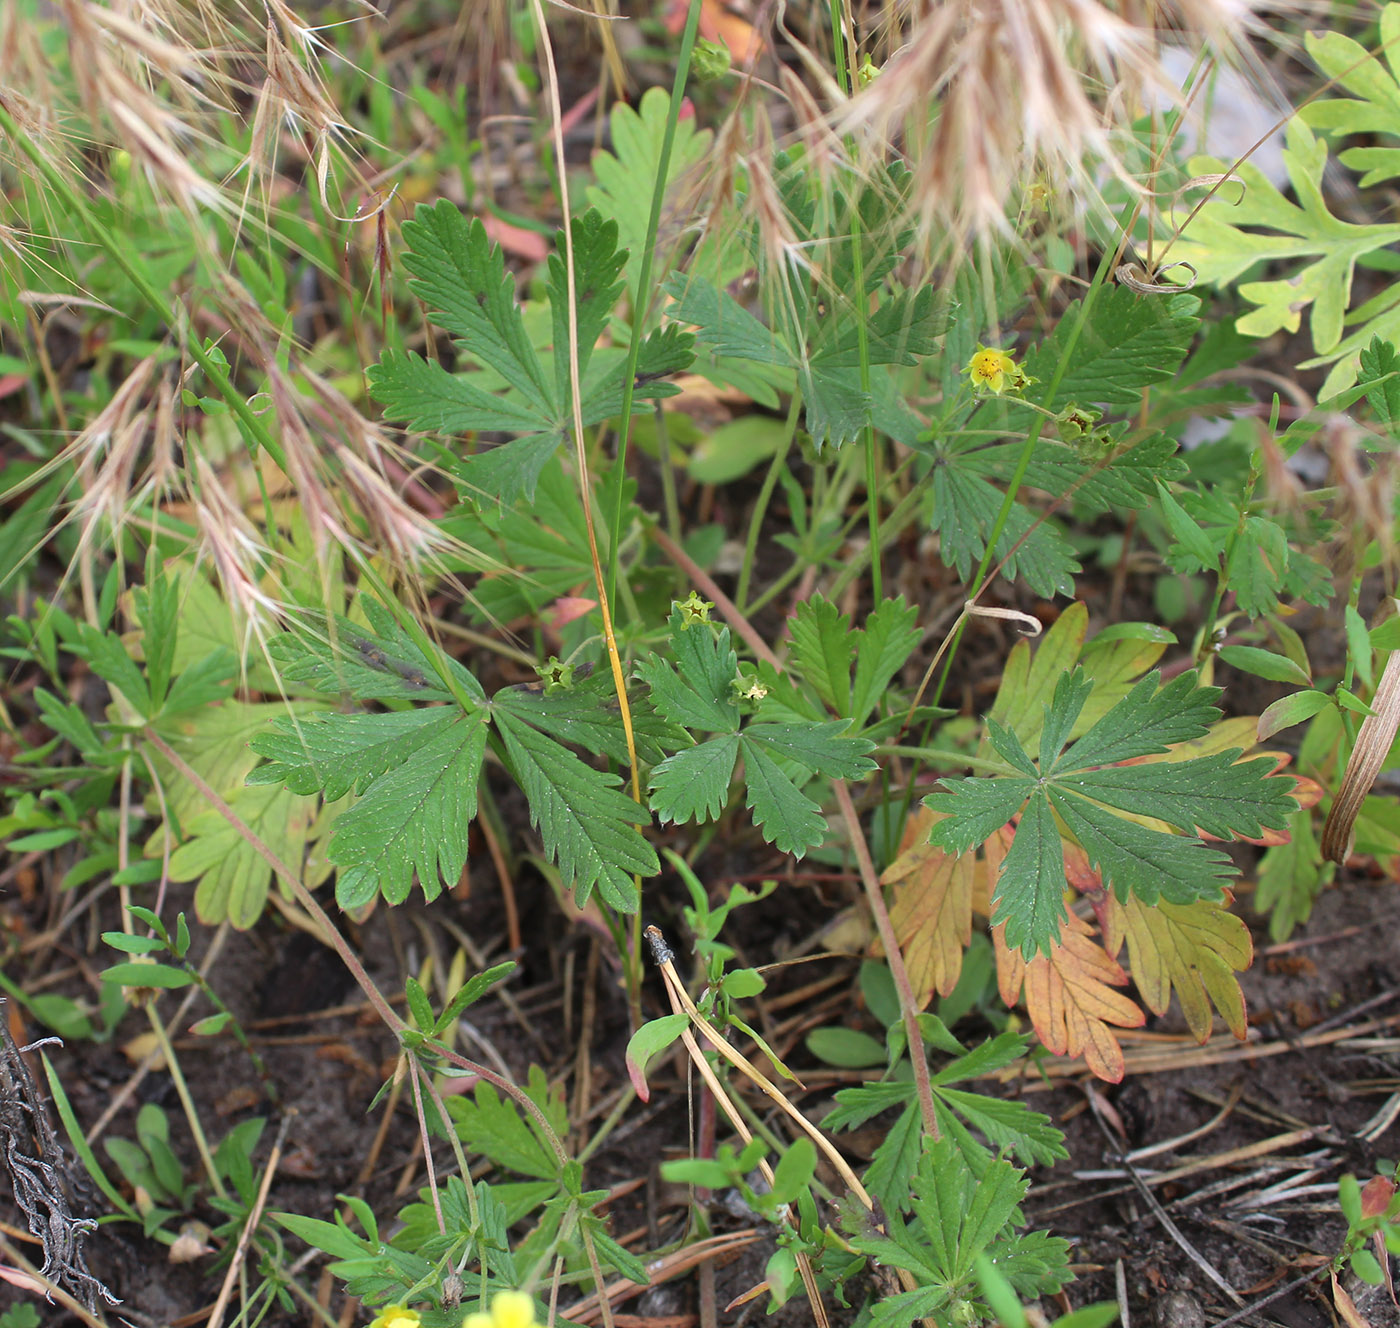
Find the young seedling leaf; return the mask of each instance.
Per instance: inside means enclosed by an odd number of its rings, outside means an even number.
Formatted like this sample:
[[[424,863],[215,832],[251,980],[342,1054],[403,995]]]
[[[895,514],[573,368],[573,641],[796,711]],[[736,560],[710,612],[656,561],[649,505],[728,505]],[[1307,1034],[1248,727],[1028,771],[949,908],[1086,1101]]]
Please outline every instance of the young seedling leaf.
[[[625,1061],[629,1077],[641,1101],[649,1102],[650,1090],[646,1080],[647,1066],[652,1059],[675,1041],[689,1024],[689,1016],[682,1012],[661,1017],[645,1023],[632,1035],[627,1045]]]

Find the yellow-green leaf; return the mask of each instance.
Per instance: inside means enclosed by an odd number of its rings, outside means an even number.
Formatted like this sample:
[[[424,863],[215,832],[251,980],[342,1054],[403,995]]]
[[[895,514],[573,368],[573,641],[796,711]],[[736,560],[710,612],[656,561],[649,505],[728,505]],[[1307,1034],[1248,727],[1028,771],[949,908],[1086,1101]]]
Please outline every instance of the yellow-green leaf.
[[[1212,1001],[1236,1037],[1243,1039],[1248,1031],[1244,997],[1234,973],[1247,969],[1253,958],[1252,942],[1245,922],[1228,911],[1226,905],[1202,900],[1183,906],[1162,901],[1152,907],[1131,896],[1124,908],[1123,926],[1134,981],[1147,1006],[1157,1015],[1166,1012],[1172,989],[1176,990],[1188,1027],[1199,1043],[1208,1040],[1212,1029]]]

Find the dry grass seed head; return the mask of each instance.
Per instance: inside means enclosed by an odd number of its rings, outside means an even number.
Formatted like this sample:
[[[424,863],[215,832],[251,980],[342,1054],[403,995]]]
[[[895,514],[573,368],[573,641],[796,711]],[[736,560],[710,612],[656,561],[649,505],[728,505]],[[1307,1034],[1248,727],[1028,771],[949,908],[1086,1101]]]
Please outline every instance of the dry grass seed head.
[[[229,495],[215,471],[198,452],[193,456],[193,492],[195,519],[201,536],[198,558],[209,557],[236,623],[242,625],[241,657],[246,657],[253,636],[264,642],[268,626],[282,615],[280,606],[262,587],[262,579],[269,552],[235,500]]]
[[[330,543],[349,545],[351,538],[341,521],[338,507],[325,481],[322,452],[315,442],[304,418],[296,392],[286,375],[275,362],[268,365],[269,391],[276,416],[287,478],[293,489],[311,535],[318,564],[323,572],[329,566]]]
[[[1380,546],[1385,566],[1393,568],[1395,555],[1395,528],[1392,516],[1396,494],[1396,472],[1393,458],[1382,454],[1370,455],[1359,446],[1357,426],[1342,414],[1330,416],[1324,430],[1324,446],[1331,463],[1332,478],[1342,497],[1337,525],[1354,548],[1357,531]]]
[[[224,210],[228,203],[221,189],[198,173],[190,162],[190,147],[200,111],[223,108],[217,93],[223,81],[212,61],[190,46],[162,39],[120,15],[79,0],[61,0],[74,73],[91,132],[104,123],[111,129],[116,146],[128,152],[154,184],[191,218],[203,209]],[[171,101],[155,94],[158,86]]]
[[[119,533],[134,502],[134,477],[139,453],[146,439],[153,412],[144,404],[149,386],[156,369],[156,358],[152,355],[138,362],[113,392],[107,403],[64,449],[60,459],[74,464],[74,485],[80,490],[69,517],[81,522],[79,558],[88,553],[94,545],[98,523],[104,515],[112,531]]]
[[[1238,45],[1252,26],[1253,7],[1241,0],[1211,6],[1197,0],[1119,5],[1119,13],[1095,0],[922,0],[905,30],[906,43],[894,53],[876,80],[837,114],[841,130],[861,134],[877,156],[899,142],[913,160],[916,211],[928,252],[957,255],[970,238],[1009,232],[1007,216],[1019,187],[1041,169],[1053,184],[1070,182],[1090,197],[1096,192],[1093,171],[1106,168],[1127,179],[1114,147],[1114,130],[1140,112],[1145,91],[1180,99],[1159,61],[1159,28],[1173,28],[1184,38],[1224,51]]]

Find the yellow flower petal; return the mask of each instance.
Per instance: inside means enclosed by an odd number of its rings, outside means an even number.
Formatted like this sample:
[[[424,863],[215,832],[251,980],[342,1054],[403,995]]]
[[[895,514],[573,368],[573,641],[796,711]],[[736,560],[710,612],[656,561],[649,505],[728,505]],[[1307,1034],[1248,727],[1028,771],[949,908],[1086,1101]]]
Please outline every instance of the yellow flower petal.
[[[493,1320],[490,1314],[482,1312],[474,1312],[469,1314],[464,1322],[463,1328],[493,1328]]]
[[[493,1328],[536,1328],[533,1298],[526,1293],[515,1291],[504,1291],[497,1294],[493,1299],[491,1316]]]
[[[986,390],[999,394],[1005,386],[1006,375],[1016,373],[1016,364],[1009,354],[998,349],[981,347],[972,357],[965,371],[969,374],[974,388]]]
[[[417,1328],[421,1321],[419,1312],[400,1305],[390,1305],[383,1308],[372,1321],[370,1328]]]

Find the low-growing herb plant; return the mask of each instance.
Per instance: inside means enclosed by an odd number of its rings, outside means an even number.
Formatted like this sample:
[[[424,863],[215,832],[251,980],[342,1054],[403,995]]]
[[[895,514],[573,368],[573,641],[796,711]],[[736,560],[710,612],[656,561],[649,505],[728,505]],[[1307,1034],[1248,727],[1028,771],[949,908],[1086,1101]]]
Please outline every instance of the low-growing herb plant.
[[[877,161],[829,132],[775,146],[754,110],[703,226],[686,236],[662,222],[719,142],[681,112],[701,5],[688,5],[675,87],[617,107],[580,199],[560,133],[548,227],[529,231],[540,278],[522,284],[501,239],[515,223],[477,192],[471,100],[346,69],[339,91],[367,139],[402,146],[401,108],[434,130],[408,194],[432,199],[450,169],[467,196],[418,203],[396,231],[386,203],[341,197],[340,123],[310,70],[319,32],[270,7],[269,78],[254,120],[200,139],[200,170],[256,179],[269,122],[304,124],[309,198],[265,214],[255,238],[169,160],[177,142],[162,91],[128,90],[151,124],[143,169],[95,132],[100,171],[53,161],[37,128],[0,96],[0,126],[47,201],[48,230],[2,274],[0,325],[26,336],[50,256],[66,303],[81,289],[68,247],[93,246],[82,303],[128,313],[120,342],[94,355],[92,399],[65,401],[44,350],[15,364],[55,430],[80,413],[76,442],[3,473],[25,496],[0,530],[0,584],[50,541],[77,570],[79,612],[65,582],[6,621],[3,656],[34,680],[8,761],[0,828],[13,854],[63,854],[62,892],[125,895],[97,1010],[13,989],[32,1013],[77,1038],[111,1034],[119,991],[144,1008],[178,1091],[201,1172],[182,1164],[170,1115],[152,1103],[104,1147],[126,1188],[107,1175],[56,1078],[49,1081],[77,1156],[114,1210],[155,1238],[257,1270],[244,1317],[312,1302],[282,1244],[286,1232],[317,1250],[379,1328],[526,1328],[593,1305],[606,1323],[611,1280],[647,1285],[653,1268],[613,1227],[587,1169],[661,1054],[680,1048],[733,1139],[702,1128],[695,1155],[661,1171],[693,1189],[697,1231],[709,1220],[703,1191],[732,1190],[775,1241],[756,1295],[839,1304],[870,1325],[1028,1323],[1026,1306],[1070,1282],[1068,1242],[1025,1223],[1029,1170],[1068,1157],[1049,1117],[977,1086],[1032,1053],[993,1004],[1024,1009],[1042,1050],[1121,1081],[1128,1033],[1177,1004],[1192,1037],[1248,1033],[1240,975],[1254,959],[1232,843],[1262,847],[1254,904],[1286,938],[1348,851],[1400,861],[1397,801],[1367,794],[1393,739],[1395,620],[1362,615],[1371,570],[1394,580],[1387,514],[1348,532],[1347,493],[1289,494],[1285,467],[1339,411],[1367,413],[1361,459],[1393,452],[1400,412],[1393,291],[1349,310],[1353,271],[1382,263],[1397,227],[1341,220],[1324,202],[1325,139],[1393,132],[1394,71],[1340,32],[1308,38],[1306,50],[1348,98],[1318,97],[1290,120],[1285,156],[1296,204],[1249,164],[1174,161],[1155,120],[1133,140],[1159,185],[1178,173],[1215,192],[1179,226],[1124,198],[1113,233],[1093,256],[1039,230],[1029,190],[1017,232],[980,226],[976,262],[933,276],[919,260],[930,163],[917,140]],[[347,1192],[330,1215],[264,1207],[260,1117],[234,1125],[212,1149],[154,1002],[167,990],[212,1003],[193,1031],[236,1038],[275,1107],[279,1088],[213,981],[191,963],[191,925],[169,897],[185,884],[198,925],[251,930],[280,902],[335,948],[396,1043],[395,1070],[375,1102],[410,1104],[428,1175],[394,1213]],[[427,978],[407,977],[400,1016],[337,927],[413,901],[441,911],[503,801],[523,807],[541,871],[612,941],[633,1022],[621,1100],[579,1149],[562,1089],[534,1064],[519,1084],[457,1048],[463,1013],[515,972],[511,961],[456,975],[435,1004]],[[879,1037],[847,1021],[809,1036],[814,1056],[871,1077],[838,1090],[823,1133],[781,1091],[799,1076],[749,1011],[770,981],[733,927],[794,887],[780,869],[807,857],[858,883],[868,935],[859,987]],[[1259,414],[1237,380],[1254,338],[1299,329],[1304,310],[1325,382],[1319,409]],[[1341,1186],[1349,1234],[1335,1264],[1373,1281],[1395,1243],[1392,1179]],[[996,686],[955,705],[970,633],[1011,623],[1035,636],[998,651]],[[547,60],[510,66],[562,116],[550,32],[541,5],[520,6],[515,38]],[[308,271],[348,336],[314,352],[292,312],[289,271]],[[1291,619],[1341,599],[1345,664],[1329,673]],[[832,11],[832,74],[845,93],[904,76],[856,56]],[[1135,265],[1116,251],[1134,242],[1164,245],[1198,283],[1188,292]],[[1238,674],[1297,689],[1250,717],[1222,710]],[[1153,571],[1162,626],[1119,611],[1133,558]],[[647,926],[663,988],[644,970],[643,923],[678,918],[697,961],[690,985],[659,926]],[[840,1152],[840,1133],[884,1117],[885,1137],[859,1174]],[[1370,185],[1397,172],[1384,142],[1341,152]],[[716,880],[719,845],[762,864],[760,888]],[[725,521],[691,522],[681,484],[724,492]],[[1230,325],[1202,294],[1243,278],[1250,311]],[[1235,415],[1225,440],[1184,449],[1187,419]],[[715,428],[693,398],[737,395],[753,413]],[[470,579],[460,621],[441,616],[428,593]],[[86,485],[66,532],[50,524],[60,484]],[[1108,612],[1090,611],[1092,565],[1115,569]],[[524,682],[455,642],[483,643],[539,678]],[[952,1026],[973,1007],[992,1019],[993,1036],[965,1041]],[[340,217],[373,223],[372,260],[357,254]],[[105,704],[65,692],[78,665],[105,688]],[[751,1121],[744,1080],[777,1105],[778,1123]],[[110,81],[120,73],[82,25],[75,40]],[[1066,1314],[1059,1328],[1102,1328],[1115,1306]],[[216,298],[224,339],[191,315],[204,290]],[[354,274],[377,302],[377,332],[342,274]],[[952,598],[923,603],[922,559]],[[1379,17],[1382,46],[1400,37],[1400,4]],[[1297,753],[1259,747],[1306,723]],[[173,65],[149,86],[194,93]],[[965,116],[952,73],[935,98]]]

